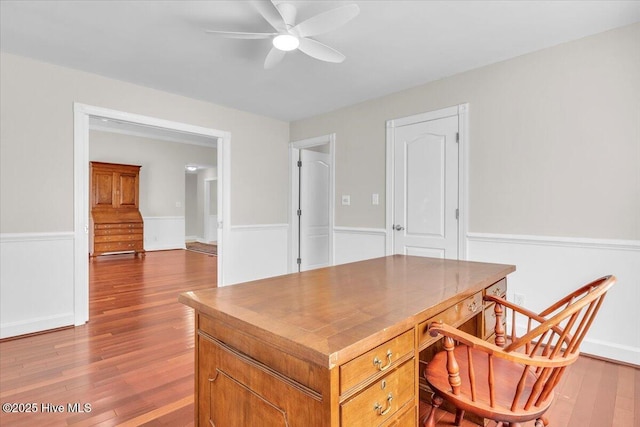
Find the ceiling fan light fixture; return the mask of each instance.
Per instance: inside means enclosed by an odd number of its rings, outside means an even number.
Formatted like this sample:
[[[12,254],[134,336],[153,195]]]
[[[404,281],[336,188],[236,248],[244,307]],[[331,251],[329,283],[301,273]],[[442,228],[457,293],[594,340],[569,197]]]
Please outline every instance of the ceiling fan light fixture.
[[[277,36],[273,40],[273,46],[277,49],[284,51],[291,51],[297,49],[299,45],[299,39],[293,35],[287,34],[282,34]]]

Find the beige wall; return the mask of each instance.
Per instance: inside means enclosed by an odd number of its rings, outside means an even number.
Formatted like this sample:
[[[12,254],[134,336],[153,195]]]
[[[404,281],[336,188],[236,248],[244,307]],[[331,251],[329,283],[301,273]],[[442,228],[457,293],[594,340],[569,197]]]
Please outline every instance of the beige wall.
[[[74,102],[222,130],[231,132],[231,223],[235,225],[271,223],[283,223],[287,221],[287,146],[289,139],[289,127],[288,123],[91,74],[40,62],[1,52],[0,61],[0,163],[0,232],[4,233],[73,231],[73,106]]]
[[[618,29],[471,71],[405,91],[291,124],[291,140],[297,140],[336,132],[336,226],[384,227],[385,216],[383,199],[380,206],[371,206],[371,193],[385,194],[385,121],[468,102],[470,106],[470,232],[622,239],[640,239],[640,23]],[[340,206],[340,194],[351,194],[351,206]]]

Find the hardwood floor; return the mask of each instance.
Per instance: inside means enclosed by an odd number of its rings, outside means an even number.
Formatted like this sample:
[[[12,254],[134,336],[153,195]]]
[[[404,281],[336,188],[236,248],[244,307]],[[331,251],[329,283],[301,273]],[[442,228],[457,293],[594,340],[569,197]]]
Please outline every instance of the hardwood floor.
[[[177,302],[179,292],[216,286],[216,258],[205,254],[179,250],[175,251],[149,252],[144,258],[134,258],[130,255],[114,255],[97,258],[90,263],[90,322],[84,326],[0,342],[0,399],[2,403],[34,403],[38,413],[0,413],[1,426],[16,426],[163,425],[174,426],[193,425],[194,363],[193,310]],[[90,413],[69,413],[67,404],[90,404]],[[64,412],[42,412],[55,409],[53,405],[63,405]]]
[[[640,368],[610,362],[585,356],[580,356],[576,363],[570,367],[556,389],[556,397],[551,407],[546,414],[549,421],[549,427],[640,427]],[[454,415],[443,411],[438,411],[436,416],[438,420],[438,426],[453,426]],[[426,416],[430,407],[421,406],[420,417]],[[472,423],[464,421],[461,427],[478,427]],[[496,427],[496,422],[490,422],[487,427]],[[527,427],[533,426],[533,422],[522,424]]]
[[[216,286],[216,258],[191,251],[148,252],[145,258],[133,258],[129,255],[99,257],[91,263],[90,322],[84,326],[0,342],[0,402],[34,404],[39,413],[26,414],[0,413],[0,425],[5,426],[110,426],[114,425],[193,426],[194,359],[193,350],[193,311],[176,301],[179,292]],[[581,357],[565,376],[557,389],[556,400],[548,413],[551,427],[571,427],[640,426],[640,369],[585,357]],[[70,413],[67,404],[90,404],[91,411]],[[439,426],[452,425],[453,416],[441,412]],[[56,405],[63,405],[64,412],[52,412]]]

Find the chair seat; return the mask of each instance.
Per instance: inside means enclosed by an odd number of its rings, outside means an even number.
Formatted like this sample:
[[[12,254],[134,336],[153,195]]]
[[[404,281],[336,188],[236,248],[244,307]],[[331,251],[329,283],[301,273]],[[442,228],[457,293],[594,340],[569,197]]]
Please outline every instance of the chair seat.
[[[529,410],[522,409],[526,402],[522,399],[518,404],[516,410],[512,411],[511,408],[517,386],[522,376],[524,365],[493,357],[493,364],[496,381],[494,385],[495,401],[494,407],[490,406],[488,378],[488,354],[471,348],[476,384],[476,398],[474,402],[471,398],[471,389],[469,383],[469,376],[467,346],[457,346],[454,351],[455,357],[460,369],[459,374],[462,381],[459,395],[454,395],[449,381],[446,367],[447,361],[447,355],[445,351],[439,352],[425,368],[425,378],[433,390],[460,409],[469,410],[484,418],[507,422],[522,422],[535,418],[545,412],[551,404],[554,396],[553,392],[542,402],[537,406],[531,405]],[[533,372],[529,371],[521,396],[529,396],[537,377]]]

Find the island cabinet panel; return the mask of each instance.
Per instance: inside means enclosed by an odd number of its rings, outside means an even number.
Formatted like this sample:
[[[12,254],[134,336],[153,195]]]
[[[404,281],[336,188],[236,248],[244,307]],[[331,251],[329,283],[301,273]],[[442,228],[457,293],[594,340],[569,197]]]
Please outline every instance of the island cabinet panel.
[[[289,378],[230,347],[208,337],[200,336],[198,345],[199,349],[198,384],[200,397],[198,401],[200,417],[198,425],[207,426],[243,427],[257,425],[255,420],[260,420],[259,425],[288,427],[316,425],[331,425],[323,408],[323,395]]]
[[[195,423],[201,427],[360,427],[410,427],[418,425],[419,394],[423,394],[421,367],[428,360],[433,340],[426,332],[429,321],[444,320],[463,330],[479,335],[483,334],[484,323],[482,294],[498,288],[490,288],[516,269],[512,266],[396,255],[387,257],[270,278],[236,285],[184,293],[178,299],[195,309],[196,403]]]

